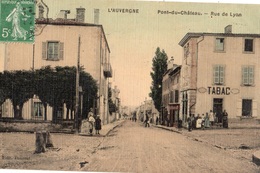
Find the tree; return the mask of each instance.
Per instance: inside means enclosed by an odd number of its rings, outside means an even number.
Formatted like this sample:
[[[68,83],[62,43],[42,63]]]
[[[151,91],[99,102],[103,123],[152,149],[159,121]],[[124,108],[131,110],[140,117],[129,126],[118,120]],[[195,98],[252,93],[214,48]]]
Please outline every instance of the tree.
[[[29,71],[20,70],[16,71],[4,71],[4,74],[2,80],[4,80],[3,86],[6,97],[10,99],[12,103],[14,112],[14,118],[17,119],[22,119],[22,111],[24,103],[33,97],[34,92],[33,87],[34,89],[34,79],[33,81],[34,76],[33,71]]]
[[[57,114],[59,107],[63,106],[65,102],[67,110],[66,115],[66,119],[68,119],[69,111],[74,112],[75,106],[76,84],[76,68],[67,66],[63,67],[58,66],[54,68],[49,66],[36,70],[36,94],[44,105],[46,110],[47,104],[53,107],[53,119],[54,123],[57,119]],[[83,66],[80,69],[80,85],[83,91],[83,108],[82,115],[86,115],[93,102],[97,95],[97,84],[91,75],[85,72]]]
[[[150,87],[151,91],[149,95],[153,100],[155,108],[159,111],[160,111],[162,99],[162,83],[163,75],[167,70],[167,62],[168,58],[167,55],[164,50],[161,51],[159,47],[156,50],[155,55],[152,61],[152,72],[150,73],[152,80],[152,86]]]

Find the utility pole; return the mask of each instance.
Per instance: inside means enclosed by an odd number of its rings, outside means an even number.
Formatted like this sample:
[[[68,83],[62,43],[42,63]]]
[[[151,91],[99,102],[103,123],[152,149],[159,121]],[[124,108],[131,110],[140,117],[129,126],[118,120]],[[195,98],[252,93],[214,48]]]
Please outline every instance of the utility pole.
[[[77,131],[75,131],[78,135],[79,131],[79,83],[80,67],[80,50],[81,38],[79,35],[78,44],[78,55],[77,59],[76,74],[76,94],[75,103],[76,101],[75,106],[75,130]]]

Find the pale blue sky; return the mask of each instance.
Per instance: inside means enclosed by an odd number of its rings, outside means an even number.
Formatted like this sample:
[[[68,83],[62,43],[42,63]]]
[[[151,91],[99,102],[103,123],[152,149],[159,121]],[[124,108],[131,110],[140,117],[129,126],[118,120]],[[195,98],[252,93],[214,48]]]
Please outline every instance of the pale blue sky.
[[[111,62],[115,76],[110,80],[113,85],[117,85],[120,90],[120,95],[123,105],[137,106],[143,102],[150,92],[151,80],[150,74],[152,62],[156,48],[159,47],[165,50],[169,58],[173,55],[176,63],[181,64],[182,50],[178,43],[187,32],[223,32],[225,26],[232,24],[234,33],[253,33],[260,34],[260,5],[208,3],[173,2],[157,1],[134,1],[112,0],[100,1],[102,0],[44,0],[50,9],[49,17],[56,18],[61,10],[70,10],[71,12],[67,18],[75,18],[76,7],[84,7],[86,10],[86,17],[85,21],[88,23],[93,23],[94,18],[93,16],[95,8],[100,9],[100,18],[99,22],[103,25],[111,51]],[[188,11],[201,12],[202,16],[188,15],[184,15],[158,14],[158,10],[165,11]],[[108,12],[112,8],[116,8],[139,9],[139,13],[135,14]],[[236,13],[243,15],[240,17],[231,17],[229,13]],[[211,16],[210,12],[220,13],[220,16]],[[244,1],[246,3],[259,3],[257,2]],[[225,12],[229,16],[221,16]],[[210,1],[213,2],[225,2],[223,1]],[[243,3],[243,1],[239,1],[239,3]]]

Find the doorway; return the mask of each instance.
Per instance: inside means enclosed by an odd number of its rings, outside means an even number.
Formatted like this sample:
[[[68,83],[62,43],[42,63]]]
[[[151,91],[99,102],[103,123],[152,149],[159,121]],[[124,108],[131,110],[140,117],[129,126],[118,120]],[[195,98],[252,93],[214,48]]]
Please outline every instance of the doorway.
[[[222,118],[223,106],[223,99],[221,98],[214,98],[213,101],[213,112],[216,113],[217,121],[218,123],[222,122]]]

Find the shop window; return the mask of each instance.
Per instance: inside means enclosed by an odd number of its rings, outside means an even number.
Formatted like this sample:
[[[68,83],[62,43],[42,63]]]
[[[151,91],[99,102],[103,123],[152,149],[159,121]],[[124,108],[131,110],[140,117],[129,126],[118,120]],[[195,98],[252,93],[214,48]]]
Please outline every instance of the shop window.
[[[225,43],[224,45],[225,39],[223,38],[216,38],[215,43],[215,50],[218,51],[224,51],[224,47]]]
[[[253,52],[253,39],[244,39],[244,52]]]
[[[245,86],[252,86],[254,83],[254,67],[252,66],[246,66],[242,67],[242,84]]]
[[[225,66],[221,65],[215,65],[213,68],[213,76],[214,84],[218,85],[222,85],[224,84],[225,72]]]
[[[64,43],[56,41],[50,41],[46,42],[43,42],[42,45],[42,59],[48,60],[51,61],[55,61],[62,60],[63,58],[64,47]]]

